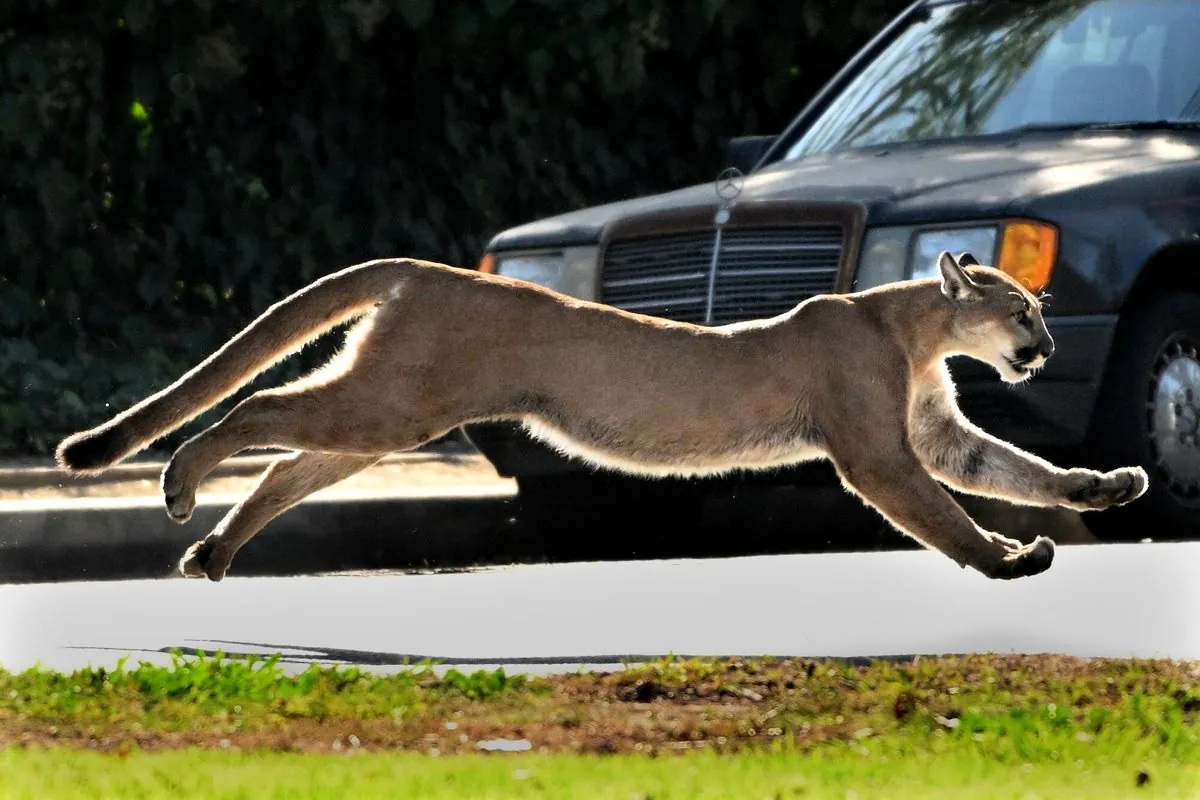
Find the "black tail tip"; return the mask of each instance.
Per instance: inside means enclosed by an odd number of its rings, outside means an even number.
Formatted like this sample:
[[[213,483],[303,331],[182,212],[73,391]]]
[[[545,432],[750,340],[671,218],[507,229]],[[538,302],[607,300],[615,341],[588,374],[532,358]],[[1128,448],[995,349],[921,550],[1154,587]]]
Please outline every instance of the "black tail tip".
[[[101,470],[113,464],[119,459],[122,448],[121,438],[118,431],[111,429],[96,431],[88,431],[73,435],[62,441],[56,451],[56,460],[60,467],[71,472],[85,472]]]

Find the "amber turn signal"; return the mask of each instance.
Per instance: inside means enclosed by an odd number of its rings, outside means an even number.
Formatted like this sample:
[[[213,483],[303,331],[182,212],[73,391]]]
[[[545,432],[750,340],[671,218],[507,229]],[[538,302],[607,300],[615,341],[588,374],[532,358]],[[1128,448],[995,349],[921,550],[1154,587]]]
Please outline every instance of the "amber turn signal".
[[[495,271],[495,259],[494,255],[490,253],[486,253],[481,258],[478,265],[478,271],[485,273],[493,274]]]
[[[996,267],[1017,280],[1032,293],[1042,292],[1049,283],[1057,255],[1058,236],[1055,227],[1039,222],[1022,220],[1010,222],[1004,226],[1000,254]]]

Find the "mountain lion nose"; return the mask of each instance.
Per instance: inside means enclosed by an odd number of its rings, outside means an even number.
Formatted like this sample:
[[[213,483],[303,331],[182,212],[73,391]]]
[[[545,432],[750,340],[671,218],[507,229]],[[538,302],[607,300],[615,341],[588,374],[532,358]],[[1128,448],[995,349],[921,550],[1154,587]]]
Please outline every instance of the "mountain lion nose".
[[[1022,363],[1027,363],[1031,362],[1040,356],[1044,359],[1048,359],[1053,354],[1055,347],[1052,339],[1048,339],[1036,345],[1032,345],[1019,348],[1015,351],[1015,356],[1018,361]]]

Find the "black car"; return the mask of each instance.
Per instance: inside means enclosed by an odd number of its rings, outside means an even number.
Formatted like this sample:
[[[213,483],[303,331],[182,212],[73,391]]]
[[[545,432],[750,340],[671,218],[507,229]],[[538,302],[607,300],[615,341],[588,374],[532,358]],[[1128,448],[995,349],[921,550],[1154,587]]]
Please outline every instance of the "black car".
[[[502,231],[491,240],[479,268],[540,283],[572,295],[655,316],[712,325],[773,316],[816,294],[845,292],[933,272],[938,251],[969,252],[1047,294],[1047,321],[1058,349],[1041,375],[1014,390],[976,361],[952,360],[964,413],[986,430],[1069,466],[1143,465],[1151,476],[1151,490],[1129,507],[1087,516],[1102,535],[1189,537],[1200,527],[1200,50],[1200,0],[1086,0],[947,2],[928,0],[911,5],[860,51],[778,136],[741,137],[730,142],[728,172],[712,183],[571,212]],[[570,509],[616,507],[619,500],[601,490],[612,480],[533,441],[516,425],[472,425],[464,432],[502,475],[515,477],[525,498]],[[692,482],[654,483],[654,507],[675,512],[690,505]],[[763,475],[764,481],[805,481],[802,468]]]

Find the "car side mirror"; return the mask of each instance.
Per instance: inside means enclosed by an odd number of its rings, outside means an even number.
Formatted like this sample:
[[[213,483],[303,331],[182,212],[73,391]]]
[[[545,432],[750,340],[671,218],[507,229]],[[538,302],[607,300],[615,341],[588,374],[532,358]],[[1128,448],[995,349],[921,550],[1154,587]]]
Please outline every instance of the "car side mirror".
[[[748,174],[777,137],[773,135],[753,135],[736,137],[729,139],[726,146],[725,165],[735,167],[743,173]]]

